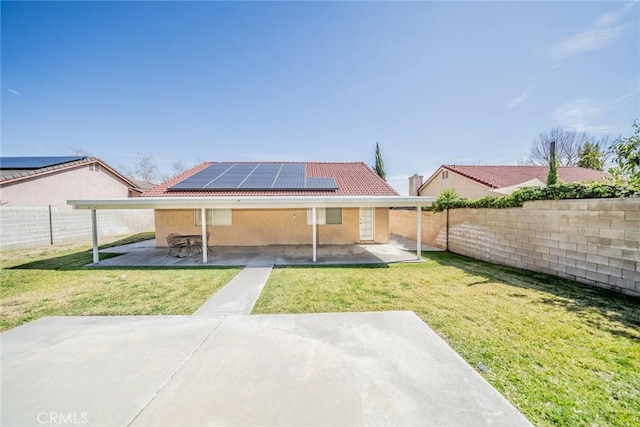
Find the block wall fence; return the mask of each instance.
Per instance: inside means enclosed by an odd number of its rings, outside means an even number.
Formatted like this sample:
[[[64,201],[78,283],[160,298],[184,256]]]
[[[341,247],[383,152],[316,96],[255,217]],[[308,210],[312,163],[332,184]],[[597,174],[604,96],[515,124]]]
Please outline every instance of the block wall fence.
[[[494,209],[453,209],[448,212],[422,212],[422,242],[458,254],[490,262],[558,276],[587,284],[618,291],[629,295],[640,296],[640,199],[597,199],[526,202],[522,208]],[[416,240],[416,211],[392,210],[390,216],[390,233]]]
[[[84,240],[91,243],[91,215],[89,210],[74,210],[63,207],[53,206],[0,206],[0,250],[42,246],[73,241]],[[115,236],[150,231],[154,231],[154,210],[98,210],[97,214],[98,236]]]

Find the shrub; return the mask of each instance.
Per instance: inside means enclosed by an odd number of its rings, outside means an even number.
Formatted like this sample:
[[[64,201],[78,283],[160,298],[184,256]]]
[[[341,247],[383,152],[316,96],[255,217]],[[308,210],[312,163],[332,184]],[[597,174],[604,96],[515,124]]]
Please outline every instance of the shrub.
[[[486,196],[474,201],[464,198],[460,198],[454,190],[444,190],[432,206],[432,210],[437,212],[449,209],[469,207],[470,208],[502,208],[521,207],[526,201],[545,200],[607,198],[617,198],[640,197],[640,184],[624,181],[619,178],[605,181],[597,181],[587,184],[575,182],[571,183],[562,183],[546,186],[521,187],[509,195],[500,197]]]

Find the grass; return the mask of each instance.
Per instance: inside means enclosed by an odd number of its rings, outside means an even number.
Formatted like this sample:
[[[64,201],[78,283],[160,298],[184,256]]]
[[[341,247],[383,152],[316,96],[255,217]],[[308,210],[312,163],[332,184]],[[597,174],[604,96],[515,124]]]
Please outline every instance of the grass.
[[[397,264],[386,267],[314,268],[282,268],[274,270],[254,310],[255,314],[399,310],[412,310],[472,365],[485,364],[490,370],[481,374],[536,425],[640,425],[640,301],[554,277],[485,263],[447,253],[429,253],[422,264]]]
[[[2,267],[0,271],[0,332],[44,316],[65,315],[140,315],[163,314],[191,314],[238,272],[238,268],[119,268],[82,267],[92,262],[92,254],[88,246],[65,245],[52,247],[2,252]],[[121,239],[110,239],[102,248],[153,238],[153,233],[143,233]],[[100,254],[101,260],[116,255],[112,254]]]

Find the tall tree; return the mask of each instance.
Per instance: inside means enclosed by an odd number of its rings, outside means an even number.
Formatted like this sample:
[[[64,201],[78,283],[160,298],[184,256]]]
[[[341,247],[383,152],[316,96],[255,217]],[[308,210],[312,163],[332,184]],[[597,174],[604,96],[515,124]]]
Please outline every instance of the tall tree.
[[[556,142],[552,140],[549,145],[549,170],[546,185],[552,185],[556,184],[558,179],[557,170],[556,144]]]
[[[376,174],[386,181],[386,174],[383,160],[378,142],[376,142],[375,163],[374,172],[375,170]]]
[[[604,150],[600,147],[600,143],[594,142],[585,142],[580,148],[578,153],[579,157],[578,166],[596,170],[603,171],[607,156]]]
[[[560,127],[555,127],[548,132],[540,134],[532,143],[530,154],[525,163],[536,165],[545,165],[549,164],[550,156],[550,141],[556,141],[556,157],[560,166],[578,166],[581,158],[580,154],[580,150],[586,143],[591,142],[600,146],[600,148],[605,154],[602,160],[604,166],[607,162],[608,157],[607,154],[612,142],[608,135],[598,137],[582,132],[578,132],[564,129]]]

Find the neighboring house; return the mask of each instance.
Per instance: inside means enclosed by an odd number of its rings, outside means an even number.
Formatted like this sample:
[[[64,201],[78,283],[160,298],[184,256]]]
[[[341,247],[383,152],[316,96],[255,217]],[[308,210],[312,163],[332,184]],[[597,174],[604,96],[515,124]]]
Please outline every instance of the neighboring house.
[[[209,246],[245,246],[283,244],[309,244],[312,221],[312,209],[302,206],[305,199],[322,198],[324,205],[331,204],[332,199],[354,198],[384,196],[398,196],[397,192],[364,163],[264,163],[228,162],[218,163],[206,162],[144,193],[142,198],[200,198],[227,199],[231,197],[251,198],[265,204],[265,208],[206,209],[206,227],[210,233]],[[387,243],[389,239],[389,207],[370,207],[371,200],[364,207],[319,206],[316,210],[317,244]],[[199,234],[201,229],[201,209],[155,209],[156,241],[159,246],[167,246],[166,238],[170,233],[185,234]],[[281,200],[297,204],[301,207],[276,208]]]
[[[2,204],[12,206],[55,205],[67,208],[67,199],[92,198],[108,198],[135,197],[140,195],[142,191],[138,189],[137,185],[97,158],[82,156],[67,156],[65,157],[0,157],[0,199]]]
[[[136,187],[136,191],[139,192],[140,195],[146,191],[150,190],[151,189],[157,185],[157,184],[145,181],[139,180],[131,179],[131,183],[132,181]]]
[[[444,189],[453,189],[462,197],[474,199],[490,195],[498,196],[509,194],[518,188],[525,186],[545,186],[549,168],[545,166],[514,166],[510,165],[498,166],[452,165],[443,165],[423,183],[420,182],[422,177],[415,175],[409,178],[411,188],[417,189],[417,193],[409,194],[414,195],[437,197]],[[612,176],[607,173],[579,167],[558,167],[558,179],[563,182],[590,182],[596,180],[602,180]]]

